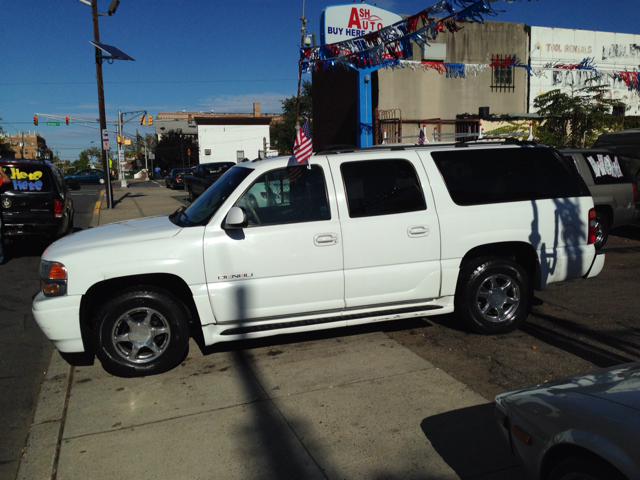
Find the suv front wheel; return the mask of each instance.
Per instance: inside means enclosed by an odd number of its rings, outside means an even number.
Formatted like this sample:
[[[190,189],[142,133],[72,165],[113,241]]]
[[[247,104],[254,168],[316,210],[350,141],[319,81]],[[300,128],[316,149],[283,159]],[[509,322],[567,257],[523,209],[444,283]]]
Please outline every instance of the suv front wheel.
[[[527,317],[530,309],[530,300],[529,281],[526,273],[522,266],[515,262],[505,258],[495,257],[484,257],[469,262],[461,269],[455,299],[455,309],[458,315],[473,332],[484,334],[503,334],[508,333],[520,327]]]
[[[181,303],[168,292],[143,287],[116,295],[99,310],[95,318],[93,339],[95,351],[105,370],[114,375],[124,377],[137,377],[162,373],[176,366],[183,358],[188,348],[189,332],[186,313]]]

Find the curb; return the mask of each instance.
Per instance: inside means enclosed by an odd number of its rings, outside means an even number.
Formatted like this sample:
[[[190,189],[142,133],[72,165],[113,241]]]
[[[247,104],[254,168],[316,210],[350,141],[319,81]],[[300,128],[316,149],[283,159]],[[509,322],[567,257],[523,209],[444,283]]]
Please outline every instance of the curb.
[[[102,190],[100,193],[100,198],[96,203],[94,207],[92,217],[89,228],[93,228],[99,225],[100,211],[102,203],[106,190]]]
[[[23,452],[16,480],[44,479],[54,479],[56,474],[61,442],[67,410],[69,393],[73,376],[73,368],[60,355],[58,351],[54,349],[49,367],[42,385],[38,398],[35,415],[29,431],[26,446]]]

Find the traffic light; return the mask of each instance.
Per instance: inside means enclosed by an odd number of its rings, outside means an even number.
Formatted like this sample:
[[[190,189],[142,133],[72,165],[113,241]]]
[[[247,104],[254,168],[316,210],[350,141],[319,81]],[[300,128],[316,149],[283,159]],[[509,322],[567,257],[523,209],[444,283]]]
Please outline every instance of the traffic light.
[[[148,125],[151,126],[153,125],[153,119],[152,115],[149,115],[148,118]]]
[[[69,117],[67,117],[69,116],[65,117],[65,121],[66,125],[69,125]]]
[[[145,121],[146,119],[145,115],[141,115],[140,118],[140,125],[145,125]]]
[[[38,118],[39,117],[35,116],[34,115],[33,120],[34,125],[36,125],[37,127],[38,123]]]

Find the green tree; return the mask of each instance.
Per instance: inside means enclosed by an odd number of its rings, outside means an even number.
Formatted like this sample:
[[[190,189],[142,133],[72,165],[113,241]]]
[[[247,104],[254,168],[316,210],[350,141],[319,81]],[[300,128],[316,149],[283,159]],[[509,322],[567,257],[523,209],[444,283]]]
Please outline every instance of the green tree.
[[[271,145],[277,147],[280,154],[291,154],[295,140],[296,132],[295,128],[296,122],[296,117],[297,99],[295,95],[282,101],[283,118],[281,122],[277,122],[270,127],[270,133]],[[312,117],[312,84],[308,81],[303,81],[301,90],[299,112],[299,120],[301,125],[304,121],[304,118],[308,118],[311,131],[313,132]]]
[[[10,148],[9,143],[5,143],[4,139],[0,138],[0,157],[6,155],[13,151]]]
[[[155,165],[164,170],[168,170],[185,166],[195,165],[199,163],[199,148],[197,138],[192,135],[186,135],[177,131],[171,130],[163,134],[155,149]],[[189,149],[191,153],[189,156]]]
[[[101,165],[102,159],[102,151],[96,147],[91,147],[80,152],[78,160],[74,161],[73,165],[77,170],[88,167],[90,163]]]
[[[536,140],[541,143],[558,147],[580,148],[584,146],[590,147],[601,133],[621,128],[621,121],[619,117],[611,115],[611,107],[622,105],[619,101],[604,98],[605,86],[588,86],[572,91],[570,95],[557,89],[538,96],[534,101],[534,105],[538,113],[543,117],[536,129]]]

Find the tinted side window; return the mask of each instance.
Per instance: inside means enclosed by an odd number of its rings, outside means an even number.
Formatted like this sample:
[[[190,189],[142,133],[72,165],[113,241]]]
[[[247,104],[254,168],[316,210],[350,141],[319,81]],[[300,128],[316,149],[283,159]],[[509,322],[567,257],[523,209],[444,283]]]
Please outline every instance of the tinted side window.
[[[47,171],[48,167],[44,164],[40,165],[21,165],[13,167],[5,168],[5,170],[12,182],[8,186],[8,190],[16,192],[47,192],[51,191],[51,185],[50,178]]]
[[[597,153],[592,154],[584,154],[584,157],[596,185],[627,183],[632,181],[623,163],[620,162],[617,156],[609,154]]]
[[[619,157],[621,162],[626,165],[631,175],[636,179],[640,174],[640,146],[636,145],[624,145],[616,147],[610,147]]]
[[[454,202],[459,205],[473,205],[555,198],[563,198],[583,196],[587,193],[578,185],[569,169],[550,149],[537,148],[463,150],[432,152],[432,156],[444,179],[449,192]]]
[[[341,165],[341,171],[346,190],[350,218],[395,214],[415,211],[426,210],[426,205],[422,189],[413,165],[408,160],[374,160],[372,161],[364,161],[346,162]]]
[[[312,165],[310,169],[305,166],[296,166],[273,170],[260,176],[235,204],[241,207],[246,211],[249,226],[307,222],[329,220],[330,214],[324,174],[322,168],[317,165]]]
[[[57,167],[53,166],[52,165],[51,170],[53,174],[54,181],[56,182],[58,187],[58,191],[62,192],[65,191],[64,182],[63,178],[60,172]]]

